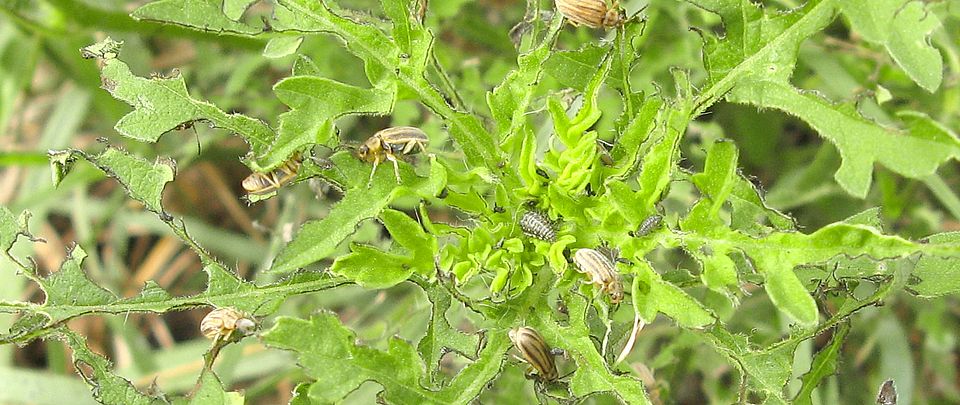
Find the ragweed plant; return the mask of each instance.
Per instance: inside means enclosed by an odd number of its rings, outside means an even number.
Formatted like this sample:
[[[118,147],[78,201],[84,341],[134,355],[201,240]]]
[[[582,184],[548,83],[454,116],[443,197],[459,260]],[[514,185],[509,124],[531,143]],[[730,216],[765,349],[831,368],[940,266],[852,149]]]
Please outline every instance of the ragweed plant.
[[[30,233],[30,211],[0,210],[0,246],[16,272],[44,291],[42,302],[3,300],[0,311],[18,315],[1,342],[23,344],[39,339],[59,339],[70,347],[75,365],[101,403],[161,403],[182,400],[128,382],[66,322],[76,318],[216,307],[245,315],[203,329],[212,342],[195,387],[186,396],[194,403],[241,403],[245,394],[223,385],[212,365],[223,346],[254,338],[300,367],[292,403],[339,402],[370,380],[379,386],[378,400],[396,404],[608,400],[637,404],[680,400],[775,403],[873,399],[876,384],[864,380],[843,391],[837,384],[843,345],[860,314],[901,294],[936,299],[959,291],[960,238],[955,233],[895,234],[882,229],[893,213],[866,206],[844,219],[807,228],[774,207],[811,207],[812,215],[837,216],[805,195],[823,190],[853,201],[879,199],[886,210],[909,205],[897,191],[898,180],[920,179],[955,216],[960,203],[936,170],[959,158],[957,77],[960,67],[955,32],[958,3],[905,0],[810,0],[806,1],[688,0],[684,2],[621,2],[616,24],[573,28],[550,2],[530,1],[510,14],[513,31],[476,20],[484,14],[457,1],[381,0],[379,9],[365,13],[333,0],[278,0],[266,10],[247,7],[256,2],[160,0],[144,4],[130,14],[137,22],[263,44],[263,57],[287,64],[290,73],[271,88],[286,110],[275,117],[227,111],[190,90],[182,73],[148,77],[135,73],[126,60],[129,45],[107,37],[77,53],[99,68],[101,89],[130,106],[113,128],[134,145],[157,143],[170,131],[203,124],[238,137],[250,148],[240,158],[258,182],[243,199],[261,205],[306,183],[331,185],[341,197],[316,196],[332,204],[285,238],[254,275],[242,275],[195,239],[186,220],[165,208],[164,191],[179,169],[171,157],[147,158],[146,148],[120,148],[115,138],[98,148],[50,150],[54,183],[68,183],[79,167],[93,167],[118,183],[201,260],[206,288],[192,295],[176,295],[149,280],[138,294],[123,296],[90,279],[85,260],[93,246],[75,245],[58,271],[42,274],[34,261],[13,251],[15,243],[40,242]],[[374,290],[410,289],[429,300],[429,316],[412,340],[390,336],[381,347],[363,340],[336,315],[316,305],[299,314],[283,310],[284,303],[304,295],[335,294],[352,285]],[[419,159],[404,161],[407,144],[369,137],[378,130],[358,134],[357,120],[417,127],[416,146],[426,149]],[[786,117],[802,131],[828,140],[816,156],[789,154],[773,142]],[[447,19],[499,49],[501,54],[477,56],[436,35]],[[779,157],[806,160],[767,195],[744,167],[777,167]],[[397,175],[358,157],[358,146],[397,161]],[[358,237],[357,229],[372,223],[382,225],[383,237]],[[900,377],[900,396],[911,396],[912,379],[884,374],[883,379]],[[537,371],[526,382],[517,372],[530,366]],[[731,125],[713,117],[749,117]],[[842,87],[859,87],[854,101]],[[956,387],[938,395],[958,399]]]

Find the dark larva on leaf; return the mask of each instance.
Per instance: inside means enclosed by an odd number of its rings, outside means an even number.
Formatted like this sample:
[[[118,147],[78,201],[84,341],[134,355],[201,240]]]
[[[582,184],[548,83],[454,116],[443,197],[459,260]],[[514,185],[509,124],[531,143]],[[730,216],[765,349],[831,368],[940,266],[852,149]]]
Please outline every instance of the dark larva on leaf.
[[[556,239],[556,228],[554,223],[542,213],[535,211],[526,211],[520,219],[520,227],[524,234],[548,242],[554,242]]]
[[[655,214],[645,219],[641,224],[638,229],[633,236],[639,237],[646,236],[661,225],[663,217]]]

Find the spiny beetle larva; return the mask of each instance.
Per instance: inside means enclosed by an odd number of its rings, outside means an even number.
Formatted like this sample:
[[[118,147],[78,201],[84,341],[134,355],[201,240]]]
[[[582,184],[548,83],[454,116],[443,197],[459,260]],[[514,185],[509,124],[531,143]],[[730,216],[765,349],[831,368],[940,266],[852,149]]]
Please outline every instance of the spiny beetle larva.
[[[536,211],[525,211],[519,222],[522,232],[528,236],[549,242],[556,242],[557,233],[556,224],[552,221],[543,213]]]

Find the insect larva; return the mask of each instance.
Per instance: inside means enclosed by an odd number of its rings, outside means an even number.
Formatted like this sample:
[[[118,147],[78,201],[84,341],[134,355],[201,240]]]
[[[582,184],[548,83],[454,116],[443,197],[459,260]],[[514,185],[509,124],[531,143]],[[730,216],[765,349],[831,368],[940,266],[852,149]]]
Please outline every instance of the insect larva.
[[[399,155],[407,155],[416,153],[420,151],[425,151],[425,147],[429,140],[426,134],[417,127],[391,127],[377,132],[363,143],[357,150],[358,157],[362,160],[373,163],[373,168],[370,175],[371,182],[378,166],[384,159],[393,162],[397,183],[401,182],[398,163]]]
[[[526,211],[521,218],[519,222],[522,232],[527,235],[548,242],[554,242],[556,239],[556,226],[547,216],[540,212],[534,211]]]
[[[663,216],[656,214],[648,217],[642,222],[638,229],[633,235],[635,237],[642,237],[647,235],[660,226],[662,222]]]
[[[538,378],[547,382],[556,380],[559,375],[551,348],[537,331],[529,327],[519,327],[508,332],[508,336],[524,359],[537,373]]]
[[[624,19],[619,7],[619,0],[614,0],[612,5],[609,8],[605,0],[556,0],[555,3],[559,12],[575,26],[584,25],[593,28],[611,28],[619,25],[623,23]]]
[[[591,277],[589,283],[595,284],[599,287],[601,292],[607,293],[610,297],[611,303],[616,304],[620,302],[623,298],[623,287],[619,274],[611,260],[596,250],[587,248],[577,249],[574,253],[573,261],[580,272],[585,274]]]
[[[886,380],[881,386],[877,398],[876,403],[879,405],[897,405],[897,401],[898,397],[895,386],[893,380]]]
[[[258,195],[267,194],[275,191],[282,187],[286,184],[296,179],[303,160],[302,156],[299,152],[294,154],[291,158],[272,171],[264,173],[253,173],[248,176],[242,181],[241,185],[249,194]]]
[[[247,315],[233,308],[224,307],[215,309],[206,315],[202,320],[200,324],[200,331],[206,337],[215,341],[222,340],[227,341],[231,339],[235,331],[239,333],[241,337],[249,335],[256,329],[256,322]]]

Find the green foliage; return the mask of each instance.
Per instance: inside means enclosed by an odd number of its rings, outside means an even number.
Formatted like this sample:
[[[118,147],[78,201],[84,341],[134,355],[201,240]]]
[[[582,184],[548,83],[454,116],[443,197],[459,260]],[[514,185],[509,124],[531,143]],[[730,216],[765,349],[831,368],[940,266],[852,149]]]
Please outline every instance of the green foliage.
[[[229,374],[213,369],[214,360],[240,338],[211,343],[193,391],[175,399],[139,390],[65,324],[79,317],[137,312],[162,313],[200,307],[232,307],[269,326],[253,336],[274,353],[289,352],[301,369],[291,403],[330,403],[348,400],[374,381],[379,402],[461,404],[495,395],[488,386],[529,387],[541,403],[608,399],[643,404],[686,389],[642,373],[651,366],[678,373],[704,371],[674,356],[722,360],[732,386],[700,388],[714,402],[814,403],[827,397],[843,366],[843,343],[855,336],[850,319],[900,296],[931,299],[959,292],[960,237],[935,227],[885,233],[883,226],[915,201],[897,186],[921,178],[949,210],[958,206],[951,188],[936,176],[942,165],[960,157],[956,95],[957,45],[935,39],[950,14],[919,1],[810,0],[789,11],[744,0],[689,0],[681,5],[657,5],[605,34],[569,27],[560,13],[545,21],[535,0],[517,28],[517,52],[477,57],[483,68],[445,60],[470,56],[441,38],[456,31],[497,49],[507,32],[486,33],[471,3],[383,0],[375,13],[351,11],[332,1],[279,0],[264,14],[257,2],[158,0],[132,11],[134,19],[177,25],[192,32],[254,38],[264,48],[249,60],[282,66],[290,74],[271,85],[270,108],[251,104],[238,114],[193,87],[191,73],[141,78],[129,46],[109,38],[81,49],[83,57],[96,60],[102,88],[125,105],[114,128],[134,147],[104,146],[100,152],[59,147],[48,152],[55,185],[65,189],[85,169],[108,176],[198,258],[207,279],[199,292],[178,296],[151,279],[124,294],[92,269],[99,253],[92,237],[72,247],[58,270],[45,274],[15,248],[38,240],[28,230],[31,214],[0,206],[0,249],[16,270],[43,291],[43,302],[2,300],[0,312],[19,316],[0,342],[21,344],[54,336],[71,348],[75,366],[102,403],[242,403],[250,397],[230,390]],[[266,177],[297,152],[305,157],[293,183],[325,184],[340,193],[294,232],[278,232],[255,275],[227,266],[194,235],[180,211],[164,207],[178,171],[173,158],[142,158],[163,147],[162,135],[202,122],[244,140],[250,148],[240,159],[249,169]],[[311,293],[341,294],[349,283],[393,299],[395,295],[425,296],[431,309],[419,315],[398,304],[395,323],[362,329],[365,312],[353,320],[327,310],[292,311],[283,304]],[[781,153],[758,139],[773,137],[776,125],[729,128],[707,115],[755,108],[782,112],[826,140],[821,148],[784,153],[783,161],[751,152]],[[820,71],[830,62],[804,56],[844,23],[864,42],[850,45],[874,56],[843,54],[844,73],[857,85],[885,90],[884,101],[856,103],[823,92],[835,78]],[[391,150],[378,170],[351,151],[368,126],[388,124],[421,126],[430,138],[427,152],[416,161]],[[769,203],[749,170],[766,160],[761,179],[782,176],[781,184],[818,186],[845,202],[841,211],[810,203],[810,229]],[[523,324],[539,331],[548,346],[562,350],[559,381],[520,381],[507,332]],[[572,261],[573,252],[584,247],[615,252],[616,283],[629,295],[618,305]],[[525,212],[538,212],[555,221],[557,238],[548,242],[526,235],[519,220]],[[881,344],[881,369],[910,354],[905,338]],[[694,26],[701,44],[670,31],[662,19]],[[646,54],[676,53],[676,66],[658,66]],[[905,336],[896,318],[886,317],[875,328]],[[810,360],[801,357],[826,330],[833,333]],[[937,110],[909,100],[918,85],[923,97],[937,98]],[[916,223],[939,220],[939,211],[910,212]],[[454,17],[459,11],[469,16],[449,24],[430,13]],[[293,197],[261,203],[292,207]],[[803,188],[780,192],[802,201]],[[170,154],[189,164],[193,158],[182,150]],[[654,332],[669,337],[657,347]],[[663,44],[653,37],[677,35]],[[533,400],[527,391],[512,399]],[[400,180],[393,177],[394,152]],[[284,184],[279,195],[295,192]]]

